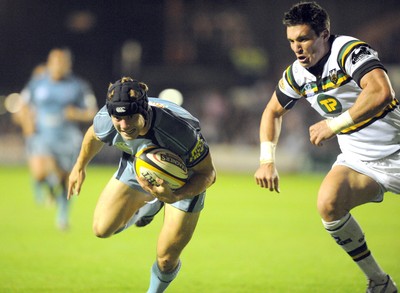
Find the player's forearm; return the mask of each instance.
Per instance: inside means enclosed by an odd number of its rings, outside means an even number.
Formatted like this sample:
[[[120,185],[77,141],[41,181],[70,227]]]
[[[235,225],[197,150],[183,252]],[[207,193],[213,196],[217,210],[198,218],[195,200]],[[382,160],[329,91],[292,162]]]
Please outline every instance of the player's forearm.
[[[282,117],[287,111],[280,104],[277,97],[275,92],[274,92],[263,113],[260,124],[260,142],[265,142],[267,141],[272,143],[277,144],[280,135],[282,122]]]
[[[363,89],[353,106],[349,110],[350,115],[355,124],[366,120],[373,117],[379,113],[390,103],[391,103],[394,97],[394,92],[391,86],[389,79],[384,71],[380,69],[375,69],[364,76],[361,81],[361,86]]]
[[[216,180],[216,172],[214,167],[212,161],[210,153],[199,165],[194,168],[194,172],[192,176],[191,176],[186,184],[175,192],[175,195],[182,198],[182,199],[187,198],[191,198],[203,192],[213,184]]]
[[[86,167],[95,156],[102,148],[104,144],[104,143],[97,139],[94,132],[93,127],[94,126],[91,126],[86,133],[83,140],[79,156],[78,155],[77,164],[82,168],[86,168]]]
[[[268,111],[268,109],[266,109],[263,114],[260,126],[260,142],[264,142],[268,141],[277,144],[280,135],[282,120],[281,116],[274,115],[273,113]]]
[[[65,115],[68,120],[77,122],[88,123],[92,122],[93,119],[97,112],[97,109],[93,108],[94,109],[83,109],[76,107],[70,106],[72,107],[68,107],[65,111]]]

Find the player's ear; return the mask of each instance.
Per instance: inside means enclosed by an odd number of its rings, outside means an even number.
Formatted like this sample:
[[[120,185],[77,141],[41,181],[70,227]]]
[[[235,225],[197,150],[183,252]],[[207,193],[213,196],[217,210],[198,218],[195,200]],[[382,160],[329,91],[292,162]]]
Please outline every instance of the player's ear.
[[[325,39],[329,39],[330,35],[330,31],[327,29],[326,29],[321,33],[323,38]]]

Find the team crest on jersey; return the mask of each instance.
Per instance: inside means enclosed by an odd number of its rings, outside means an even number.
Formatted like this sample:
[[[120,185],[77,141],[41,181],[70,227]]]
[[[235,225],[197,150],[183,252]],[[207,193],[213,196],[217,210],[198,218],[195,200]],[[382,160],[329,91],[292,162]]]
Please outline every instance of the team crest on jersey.
[[[318,103],[320,107],[325,113],[330,114],[334,114],[341,113],[342,111],[342,106],[340,102],[334,97],[328,95],[320,94],[317,99]]]
[[[336,84],[338,81],[338,77],[337,70],[335,69],[333,69],[329,71],[329,76],[332,83]]]
[[[358,48],[353,52],[351,61],[353,65],[360,61],[372,55],[371,51],[370,50],[367,46],[362,46]]]

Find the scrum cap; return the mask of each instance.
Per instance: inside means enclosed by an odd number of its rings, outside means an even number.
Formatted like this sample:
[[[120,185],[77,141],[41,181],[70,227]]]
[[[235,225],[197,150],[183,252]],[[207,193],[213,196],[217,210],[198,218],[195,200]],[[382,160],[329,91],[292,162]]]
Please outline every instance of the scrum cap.
[[[109,115],[118,116],[116,117],[125,116],[129,116],[135,114],[139,114],[143,115],[145,119],[147,119],[150,109],[148,104],[147,87],[144,83],[139,82],[129,77],[124,77],[109,86],[107,94],[106,105]]]

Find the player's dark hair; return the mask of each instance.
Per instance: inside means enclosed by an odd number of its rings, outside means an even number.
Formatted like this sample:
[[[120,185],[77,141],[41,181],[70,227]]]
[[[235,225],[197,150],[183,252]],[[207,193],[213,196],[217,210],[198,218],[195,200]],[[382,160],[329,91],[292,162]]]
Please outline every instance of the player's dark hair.
[[[288,27],[297,25],[301,25],[305,24],[310,26],[315,33],[319,36],[322,32],[326,30],[330,30],[330,18],[327,12],[320,5],[315,2],[301,2],[292,6],[289,11],[285,12],[283,19],[283,24]]]
[[[148,104],[148,95],[147,97],[148,86],[144,83],[133,79],[129,77],[124,77],[112,84],[110,84],[107,92],[106,105],[109,115],[117,116],[118,117],[125,116],[129,116],[135,114],[139,114],[143,115],[146,120],[149,114],[150,108]]]

